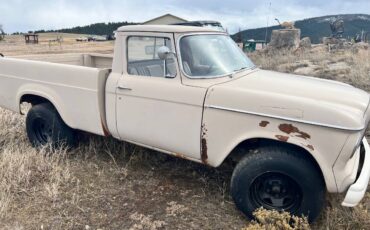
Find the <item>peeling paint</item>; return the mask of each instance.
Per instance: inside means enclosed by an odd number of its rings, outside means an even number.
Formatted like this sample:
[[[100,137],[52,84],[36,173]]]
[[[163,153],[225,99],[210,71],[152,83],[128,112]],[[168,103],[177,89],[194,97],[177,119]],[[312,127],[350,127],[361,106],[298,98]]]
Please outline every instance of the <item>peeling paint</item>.
[[[306,147],[312,150],[313,151],[314,151],[314,147],[311,145],[307,145]]]
[[[260,127],[265,127],[271,122],[267,121],[261,121],[259,124]]]
[[[101,123],[104,135],[105,136],[107,137],[110,136],[110,132],[109,131],[106,127],[104,123],[103,119],[101,119]]]
[[[202,124],[202,137],[205,137],[206,136],[208,131],[206,127],[205,128],[205,124]]]
[[[175,156],[182,159],[188,159],[185,155],[178,153],[174,153]]]
[[[201,157],[202,162],[205,164],[207,164],[208,156],[207,150],[208,152],[207,145],[207,140],[204,138],[202,138],[202,143],[201,141],[202,146]]]
[[[312,137],[310,135],[304,132],[300,131],[299,133],[300,134],[295,136],[305,139],[309,139]]]
[[[205,125],[206,124],[202,124],[201,137],[201,159],[204,164],[207,164],[208,156],[208,151],[206,135],[207,137],[207,131],[208,131]]]
[[[288,141],[289,137],[290,136],[276,135],[275,136],[276,138],[281,141],[286,142]]]
[[[282,132],[289,134],[296,133],[298,134],[295,136],[305,139],[310,139],[311,137],[310,135],[300,130],[296,127],[291,124],[281,124],[280,123],[279,128]]]

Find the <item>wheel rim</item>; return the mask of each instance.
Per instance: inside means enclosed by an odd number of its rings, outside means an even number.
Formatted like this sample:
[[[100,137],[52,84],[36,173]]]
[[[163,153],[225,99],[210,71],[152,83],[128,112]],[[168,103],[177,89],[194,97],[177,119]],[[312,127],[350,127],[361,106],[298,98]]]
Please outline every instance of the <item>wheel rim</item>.
[[[295,181],[290,177],[282,173],[276,172],[268,172],[256,177],[252,183],[250,193],[253,202],[254,202],[257,208],[262,206],[267,209],[271,209],[284,210],[292,212],[296,211],[299,207],[301,203],[302,199],[302,191],[296,181]]]
[[[33,129],[36,137],[40,144],[46,144],[51,140],[52,136],[52,129],[49,125],[47,121],[41,118],[39,118],[34,121]]]

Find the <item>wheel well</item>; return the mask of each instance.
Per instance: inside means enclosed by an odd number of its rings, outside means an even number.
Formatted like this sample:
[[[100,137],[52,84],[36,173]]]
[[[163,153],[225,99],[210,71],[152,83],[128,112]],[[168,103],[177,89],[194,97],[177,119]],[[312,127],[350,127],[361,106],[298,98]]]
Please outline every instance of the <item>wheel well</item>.
[[[32,106],[39,104],[48,102],[48,103],[52,104],[49,100],[43,97],[35,95],[27,94],[26,94],[22,96],[20,100],[20,104],[25,103],[25,102],[28,103],[32,104]]]
[[[26,114],[28,109],[24,110],[25,107],[22,106],[22,103],[28,103],[32,105],[33,106],[44,103],[48,103],[54,107],[55,108],[56,108],[52,102],[45,98],[44,97],[30,94],[24,94],[20,99],[19,106],[19,110],[21,114]]]
[[[318,163],[314,157],[305,149],[302,147],[289,143],[279,141],[271,139],[259,138],[252,138],[254,139],[249,139],[244,141],[239,144],[234,148],[226,159],[227,160],[234,162],[239,162],[241,158],[245,156],[246,154],[251,153],[255,150],[262,146],[271,145],[280,146],[278,147],[295,149],[296,152],[300,152],[302,155],[302,157],[310,161],[320,172],[322,178],[325,183],[325,179],[324,177],[321,169]]]
[[[22,106],[22,103],[29,103],[33,108],[33,106],[45,103],[50,104],[50,105],[58,114],[62,120],[67,126],[71,128],[70,124],[68,124],[64,118],[64,116],[59,111],[57,107],[48,99],[44,97],[36,95],[30,94],[24,94],[26,95],[22,95],[19,101],[19,108],[20,114],[25,115],[26,115],[31,107],[29,106]]]

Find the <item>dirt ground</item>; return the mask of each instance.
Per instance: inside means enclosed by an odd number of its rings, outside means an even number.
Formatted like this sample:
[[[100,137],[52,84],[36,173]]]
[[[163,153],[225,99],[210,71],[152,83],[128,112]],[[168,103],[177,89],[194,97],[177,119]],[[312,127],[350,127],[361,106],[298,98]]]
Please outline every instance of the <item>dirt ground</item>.
[[[84,134],[80,136],[80,145],[72,151],[46,149],[38,151],[32,148],[28,142],[25,131],[24,117],[5,110],[0,110],[0,229],[188,229],[241,229],[250,223],[235,207],[229,194],[229,183],[232,171],[232,165],[227,163],[216,169],[169,156],[109,138],[105,138]],[[331,54],[322,50],[317,52],[305,51],[298,53],[273,53],[267,54],[257,53],[250,55],[256,64],[266,69],[272,69],[284,72],[294,72],[303,67],[311,67],[315,70],[308,73],[319,77],[340,80],[354,85],[370,92],[370,59],[369,50],[358,52],[349,51]],[[48,40],[56,38],[55,33],[40,36],[41,43],[37,45],[25,45],[21,36],[7,37],[5,42],[0,42],[0,52],[7,56],[39,54],[79,53],[111,53],[113,49],[113,42],[75,42],[76,35],[63,34],[64,41],[61,46],[54,44],[49,47]],[[360,205],[352,209],[340,207],[342,195],[328,195],[325,208],[317,222],[312,225],[312,229],[367,229],[370,224],[370,191]],[[328,68],[329,64],[343,62],[342,68]]]

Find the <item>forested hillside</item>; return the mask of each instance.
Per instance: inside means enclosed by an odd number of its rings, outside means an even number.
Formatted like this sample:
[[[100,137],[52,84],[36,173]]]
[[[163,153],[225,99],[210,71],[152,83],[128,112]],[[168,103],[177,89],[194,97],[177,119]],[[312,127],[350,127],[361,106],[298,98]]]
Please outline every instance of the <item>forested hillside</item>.
[[[364,14],[348,14],[346,15],[334,15],[312,18],[301,20],[295,22],[295,27],[301,29],[301,37],[310,37],[313,43],[320,43],[322,37],[331,35],[330,22],[338,18],[342,18],[344,22],[344,38],[350,38],[354,37],[357,33],[361,33],[362,30],[366,31],[370,31],[370,15]],[[234,38],[240,37],[244,40],[252,39],[259,40],[264,40],[266,33],[266,28],[259,28],[253,29],[244,30],[231,36]],[[269,42],[272,29],[280,29],[282,27],[278,26],[273,26],[268,28],[267,39]]]
[[[71,28],[55,30],[49,30],[47,31],[43,30],[35,31],[36,33],[51,32],[71,33],[80,34],[106,35],[111,34],[112,34],[118,27],[126,25],[130,25],[137,24],[137,23],[128,22],[124,21],[126,22],[117,22],[101,23],[97,23],[85,26],[79,26]]]

